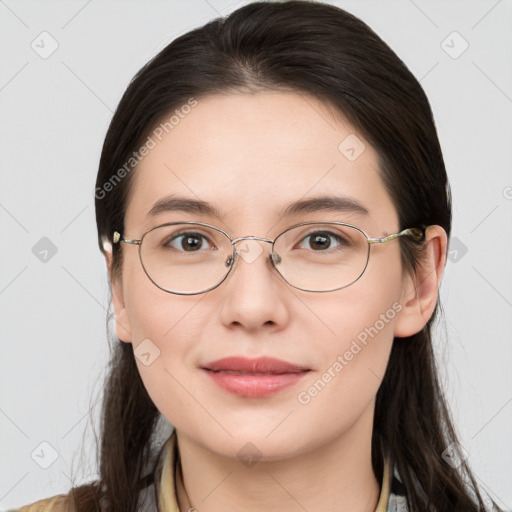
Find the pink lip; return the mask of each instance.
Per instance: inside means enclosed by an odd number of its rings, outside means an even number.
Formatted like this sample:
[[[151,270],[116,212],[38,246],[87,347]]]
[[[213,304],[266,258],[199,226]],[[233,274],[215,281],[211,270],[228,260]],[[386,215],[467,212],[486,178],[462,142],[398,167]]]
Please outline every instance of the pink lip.
[[[228,357],[206,364],[203,368],[216,384],[230,392],[245,397],[263,397],[279,391],[296,383],[305,376],[309,369],[292,364],[275,358],[263,357],[255,359],[250,359],[242,357]]]

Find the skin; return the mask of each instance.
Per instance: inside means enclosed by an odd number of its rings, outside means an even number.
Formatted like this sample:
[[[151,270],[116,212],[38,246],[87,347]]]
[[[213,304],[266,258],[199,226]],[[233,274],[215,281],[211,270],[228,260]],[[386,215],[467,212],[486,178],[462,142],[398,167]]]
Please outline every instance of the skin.
[[[270,244],[260,244],[264,252],[250,264],[240,258],[229,276],[218,288],[200,295],[182,296],[161,291],[146,276],[140,264],[137,247],[122,244],[124,263],[121,275],[111,277],[118,338],[136,347],[148,337],[161,353],[148,367],[136,359],[142,380],[156,406],[177,431],[184,487],[177,486],[181,510],[191,505],[201,512],[225,510],[340,511],[375,511],[381,488],[371,465],[371,442],[375,397],[386,368],[394,337],[409,336],[421,330],[433,312],[445,263],[446,235],[440,226],[431,226],[426,232],[425,261],[412,276],[402,268],[398,240],[372,247],[367,271],[354,285],[333,292],[315,293],[298,290],[282,281],[268,263]],[[314,98],[286,92],[217,95],[199,99],[196,107],[144,158],[135,172],[125,218],[125,238],[139,238],[148,229],[160,223],[184,220],[206,222],[222,228],[233,237],[255,235],[272,239],[287,227],[305,221],[342,221],[354,224],[374,238],[400,231],[396,209],[379,175],[376,151],[345,120]],[[207,362],[234,355],[253,357],[267,355],[307,367],[311,370],[299,384],[264,398],[246,398],[233,395],[216,386],[199,367]],[[298,403],[297,394],[309,388],[347,350],[360,332],[372,325],[397,302],[402,310],[307,404]],[[355,198],[369,210],[369,215],[323,211],[279,220],[278,211],[293,200],[334,193]],[[155,202],[171,192],[210,202],[225,214],[219,218],[180,212],[164,212],[151,219],[145,216]],[[348,134],[356,134],[367,149],[353,162],[337,149]],[[236,454],[248,441],[255,445],[262,457],[249,468]]]

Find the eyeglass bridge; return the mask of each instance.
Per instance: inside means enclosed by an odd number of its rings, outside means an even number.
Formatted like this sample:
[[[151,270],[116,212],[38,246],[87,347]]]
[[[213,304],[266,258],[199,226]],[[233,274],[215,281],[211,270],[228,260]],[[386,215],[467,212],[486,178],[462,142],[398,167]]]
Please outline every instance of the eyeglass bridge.
[[[271,239],[255,236],[245,236],[243,237],[239,237],[235,239],[231,240],[231,244],[233,247],[237,243],[244,240],[253,240],[265,242],[272,244],[275,242]],[[276,253],[272,252],[269,256],[270,260],[275,265],[280,263],[283,259]],[[227,258],[225,263],[226,267],[230,267],[233,262],[232,256]],[[240,255],[240,252],[236,246],[235,249],[235,253]]]

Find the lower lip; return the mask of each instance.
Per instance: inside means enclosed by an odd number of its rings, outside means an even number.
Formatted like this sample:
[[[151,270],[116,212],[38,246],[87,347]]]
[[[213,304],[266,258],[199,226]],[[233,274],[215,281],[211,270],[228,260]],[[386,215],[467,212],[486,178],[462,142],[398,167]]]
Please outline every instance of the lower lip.
[[[210,370],[203,370],[210,376],[214,382],[222,388],[234,394],[244,397],[262,397],[270,395],[297,383],[306,375],[307,371],[279,374],[271,374],[245,375],[219,372],[215,372]]]

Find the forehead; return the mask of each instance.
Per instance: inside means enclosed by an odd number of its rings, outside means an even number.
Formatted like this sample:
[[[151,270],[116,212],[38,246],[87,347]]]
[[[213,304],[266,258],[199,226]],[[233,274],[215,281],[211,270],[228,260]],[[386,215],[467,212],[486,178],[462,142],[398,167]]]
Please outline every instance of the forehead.
[[[162,209],[155,215],[148,215],[155,204],[171,194],[209,203],[222,218],[213,218],[211,214],[189,211],[188,220],[216,220],[234,228],[262,230],[288,219],[280,217],[284,208],[294,201],[322,196],[339,196],[362,205],[368,210],[367,226],[396,224],[396,211],[379,175],[377,153],[349,123],[322,102],[310,96],[284,92],[260,92],[262,93],[213,95],[198,99],[195,107],[186,109],[170,123],[151,132],[152,148],[135,169],[125,219],[126,229],[138,231],[154,226],[158,221],[185,220],[184,212],[171,214]],[[361,218],[363,212],[347,209],[347,216],[338,220]]]

